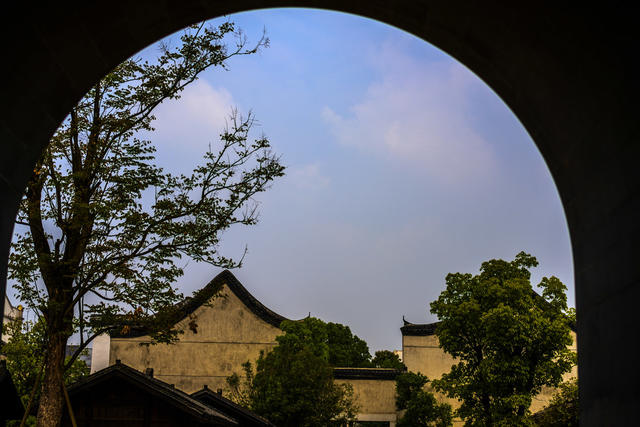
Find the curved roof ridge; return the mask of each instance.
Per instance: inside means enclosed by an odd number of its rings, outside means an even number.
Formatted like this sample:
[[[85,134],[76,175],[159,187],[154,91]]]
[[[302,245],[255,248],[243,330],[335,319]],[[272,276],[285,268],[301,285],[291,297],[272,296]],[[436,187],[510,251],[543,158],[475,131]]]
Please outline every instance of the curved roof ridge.
[[[238,297],[245,306],[262,320],[278,328],[279,328],[282,321],[289,319],[273,311],[265,306],[251,294],[229,270],[224,270],[218,274],[208,283],[202,288],[194,293],[192,297],[187,297],[175,305],[175,312],[171,314],[174,325],[184,320],[218,293],[222,288],[226,284],[236,297]],[[111,336],[115,338],[130,338],[143,336],[153,332],[145,327],[132,327],[128,334],[124,334],[118,331],[112,331]]]
[[[217,280],[221,281],[228,286],[231,291],[255,314],[264,321],[274,326],[279,328],[282,321],[291,320],[273,311],[264,305],[252,295],[232,273],[228,270],[225,270],[218,274],[210,283],[210,284]]]
[[[406,322],[400,329],[403,336],[427,336],[434,335],[436,330],[437,325],[441,322],[437,321],[436,322],[423,324],[417,324]]]

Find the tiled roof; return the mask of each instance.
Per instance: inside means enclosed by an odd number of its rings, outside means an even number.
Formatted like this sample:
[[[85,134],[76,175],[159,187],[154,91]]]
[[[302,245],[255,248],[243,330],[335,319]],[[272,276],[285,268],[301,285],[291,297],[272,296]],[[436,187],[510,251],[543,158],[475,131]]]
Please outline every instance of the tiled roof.
[[[400,329],[403,336],[429,336],[435,334],[436,328],[439,322],[437,322],[426,324],[416,324],[410,323],[405,321],[405,324]]]
[[[437,326],[441,322],[436,322],[425,324],[414,324],[405,320],[403,316],[403,321],[404,325],[400,329],[403,336],[428,336],[435,335]],[[536,298],[543,304],[549,304],[544,298],[535,292],[534,293]],[[576,326],[575,322],[570,322],[569,325],[570,329],[574,332],[577,332]]]
[[[334,378],[337,379],[350,379],[354,380],[361,379],[384,380],[395,380],[398,375],[403,372],[395,369],[381,368],[333,368]]]
[[[241,426],[271,426],[275,427],[275,425],[244,407],[237,404],[230,400],[225,398],[220,394],[213,391],[205,385],[203,388],[191,394],[191,397],[209,406],[222,411],[223,412],[238,420]]]
[[[234,418],[199,401],[171,385],[136,370],[116,360],[116,364],[110,366],[86,377],[82,378],[67,388],[71,398],[75,394],[82,393],[93,386],[108,378],[115,376],[120,376],[144,390],[160,398],[187,413],[204,421],[209,421],[231,426],[239,424]]]

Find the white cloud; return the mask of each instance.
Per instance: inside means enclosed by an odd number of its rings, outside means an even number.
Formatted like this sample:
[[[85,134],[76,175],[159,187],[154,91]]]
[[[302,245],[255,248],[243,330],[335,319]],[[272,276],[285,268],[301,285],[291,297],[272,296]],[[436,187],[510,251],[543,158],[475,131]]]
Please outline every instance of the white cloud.
[[[229,116],[234,105],[233,97],[226,89],[213,87],[204,80],[198,80],[187,87],[182,93],[180,99],[165,102],[158,107],[155,112],[156,120],[153,125],[156,129],[153,139],[160,139],[164,144],[199,153],[205,152],[209,143],[214,143],[219,140],[219,135],[225,126],[226,120]]]
[[[312,164],[308,164],[300,167],[293,168],[288,173],[297,188],[307,190],[316,190],[325,188],[329,185],[330,181],[329,177],[326,176],[321,173],[319,165],[316,163]]]
[[[418,168],[444,183],[454,184],[489,176],[494,164],[493,154],[489,143],[471,127],[468,115],[471,92],[475,85],[484,84],[461,65],[452,60],[435,63],[422,64],[390,47],[384,47],[373,63],[383,76],[380,80],[370,85],[363,99],[351,106],[349,115],[341,115],[326,106],[321,114],[339,143],[380,155],[409,167]]]

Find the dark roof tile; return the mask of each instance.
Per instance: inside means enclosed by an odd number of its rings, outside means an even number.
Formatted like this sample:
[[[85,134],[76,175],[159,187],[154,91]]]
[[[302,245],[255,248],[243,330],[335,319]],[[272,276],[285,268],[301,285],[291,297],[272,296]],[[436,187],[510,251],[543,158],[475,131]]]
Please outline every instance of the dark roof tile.
[[[205,386],[201,389],[191,394],[190,396],[204,404],[221,411],[237,419],[241,425],[254,426],[275,426],[275,425],[244,407],[239,405],[217,393]]]
[[[105,380],[118,376],[125,378],[130,382],[153,395],[157,396],[171,404],[192,415],[204,420],[214,421],[226,425],[238,425],[238,423],[234,418],[199,401],[171,385],[140,372],[135,369],[117,361],[116,364],[112,365],[86,377],[82,378],[68,387],[70,397],[85,391]]]
[[[357,380],[359,379],[364,380],[368,379],[375,380],[395,380],[396,378],[402,371],[394,369],[384,368],[333,368],[334,379],[348,379]]]
[[[430,336],[435,334],[436,328],[439,322],[437,322],[426,324],[416,324],[410,323],[405,321],[405,324],[400,329],[403,336]]]

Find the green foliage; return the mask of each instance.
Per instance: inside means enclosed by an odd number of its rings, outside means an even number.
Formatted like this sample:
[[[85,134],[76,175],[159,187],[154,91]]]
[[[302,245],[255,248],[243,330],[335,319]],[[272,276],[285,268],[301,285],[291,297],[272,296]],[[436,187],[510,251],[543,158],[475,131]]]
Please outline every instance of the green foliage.
[[[353,391],[350,385],[333,383],[333,369],[329,363],[329,351],[326,324],[318,319],[308,318],[300,322],[283,322],[284,335],[277,337],[278,345],[266,355],[262,353],[256,363],[256,371],[254,375],[250,362],[243,364],[244,378],[235,374],[227,379],[232,399],[238,403],[249,407],[254,411],[279,426],[322,426],[336,423],[340,425],[354,421],[357,409],[353,401]]]
[[[579,423],[578,384],[577,378],[573,378],[568,381],[564,382],[559,386],[559,390],[554,396],[547,407],[532,416],[535,425],[539,427],[577,427]]]
[[[181,91],[209,66],[223,66],[231,56],[255,52],[241,44],[231,53],[221,41],[235,30],[230,22],[217,28],[196,27],[184,33],[180,47],[172,49],[164,47],[154,64],[132,58],[127,60],[96,84],[77,105],[55,134],[30,179],[17,222],[29,228],[17,234],[10,258],[10,278],[16,281],[21,300],[38,309],[47,317],[58,311],[81,305],[89,328],[108,329],[121,318],[123,304],[132,313],[141,306],[136,318],[138,324],[151,315],[174,305],[181,297],[171,286],[184,270],[175,262],[184,256],[228,269],[240,264],[217,253],[220,233],[235,224],[253,225],[257,220],[257,211],[251,197],[266,189],[273,179],[283,175],[283,168],[269,151],[270,143],[264,136],[250,141],[249,134],[255,119],[233,113],[228,127],[220,136],[219,148],[204,153],[204,163],[194,168],[190,176],[173,176],[154,165],[155,149],[150,141],[137,139],[137,131],[152,131],[153,111],[162,101],[179,98]],[[66,298],[50,298],[54,289],[64,289]],[[88,294],[98,303],[84,304],[83,297]],[[45,290],[35,285],[44,281]]]
[[[406,409],[407,404],[418,391],[423,390],[424,387],[429,381],[427,377],[419,373],[408,372],[399,375],[396,379],[396,406],[398,410]]]
[[[381,351],[376,351],[374,357],[371,362],[371,366],[379,368],[390,368],[399,370],[403,371],[407,369],[403,362],[400,360],[399,356],[391,351],[387,350],[383,350]]]
[[[532,398],[544,386],[556,387],[561,381],[563,374],[569,371],[576,361],[576,355],[566,347],[572,343],[564,285],[556,277],[544,278],[538,286],[543,290],[541,296],[532,291],[529,268],[537,266],[537,259],[521,251],[513,261],[493,260],[482,263],[479,275],[455,273],[446,276],[446,289],[431,305],[431,311],[441,319],[436,331],[441,347],[460,361],[446,374],[431,383],[434,388],[462,401],[455,414],[466,420],[466,425],[482,426],[497,425],[525,425],[529,422],[528,413]]]
[[[280,328],[286,333],[276,338],[278,345],[268,354],[261,354],[256,363],[255,374],[249,361],[243,365],[244,376],[235,374],[227,378],[232,400],[249,408],[280,426],[317,426],[335,424],[341,425],[355,420],[357,409],[353,401],[353,391],[350,385],[333,383],[333,366],[369,365],[370,356],[365,342],[352,334],[348,327],[333,323],[326,323],[319,319],[310,317],[298,321],[283,321]]]
[[[327,342],[329,349],[329,365],[336,367],[369,367],[371,357],[367,343],[358,337],[353,335],[349,327],[341,324],[330,322],[326,324],[327,332]]]
[[[14,320],[3,325],[6,334],[12,336],[2,348],[2,354],[7,357],[7,367],[10,372],[18,393],[26,404],[23,397],[28,397],[35,384],[39,371],[40,373],[43,360],[43,351],[46,346],[45,338],[45,327],[42,321],[36,323],[19,320]]]
[[[26,408],[39,376],[42,382],[43,372],[44,352],[46,348],[46,327],[42,319],[34,323],[30,321],[15,320],[3,325],[5,332],[11,337],[2,348],[2,354],[6,357],[7,365],[18,394]],[[69,366],[64,375],[64,382],[68,385],[89,374],[89,368],[83,360],[75,359]],[[27,425],[35,425],[35,417],[29,416],[27,420]],[[35,388],[34,401],[38,401],[40,389]],[[10,421],[7,426],[20,425],[19,421]],[[66,362],[71,362],[69,357]]]
[[[160,46],[157,58],[151,62],[137,58],[126,60],[94,85],[72,110],[53,136],[29,179],[16,221],[16,232],[9,259],[9,275],[21,300],[46,320],[48,340],[45,383],[61,381],[60,367],[66,342],[78,325],[81,340],[79,352],[99,333],[116,331],[124,335],[133,328],[151,329],[156,342],[172,342],[181,331],[173,330],[175,304],[183,297],[172,285],[183,273],[183,257],[225,268],[239,267],[242,261],[225,257],[218,252],[221,234],[234,225],[254,225],[258,219],[257,203],[252,197],[268,188],[274,179],[283,175],[284,168],[270,149],[270,141],[264,136],[250,137],[255,118],[232,112],[219,143],[204,152],[202,163],[186,175],[172,175],[155,165],[155,148],[150,141],[139,138],[140,132],[153,132],[154,109],[163,102],[179,98],[181,91],[210,66],[225,67],[231,57],[254,53],[269,42],[263,38],[253,47],[246,47],[246,38],[228,21],[219,26],[208,28],[203,23],[186,29],[176,47]],[[41,401],[50,410],[46,423],[57,423],[63,401],[53,393],[60,388],[55,384]]]
[[[452,425],[452,413],[451,406],[446,403],[438,403],[432,392],[425,391],[425,386],[429,382],[428,378],[419,373],[403,373],[398,376],[396,380],[396,406],[398,410],[404,410],[404,412],[398,421],[398,427],[405,427],[422,426],[445,427]]]
[[[153,111],[163,101],[180,98],[180,92],[210,66],[224,66],[230,57],[253,53],[268,42],[264,38],[253,48],[245,48],[246,40],[227,22],[214,29],[199,24],[185,31],[177,48],[162,46],[158,58],[152,63],[136,58],[128,59],[98,82],[80,101],[56,132],[34,171],[21,204],[16,223],[24,228],[16,234],[10,257],[9,273],[22,300],[51,320],[60,312],[73,313],[83,318],[83,327],[93,332],[121,328],[129,319],[140,325],[183,298],[171,285],[184,271],[177,263],[183,256],[225,268],[235,267],[241,264],[218,253],[219,235],[235,224],[254,225],[259,215],[252,196],[267,189],[272,180],[283,175],[284,168],[270,151],[270,143],[264,135],[252,140],[248,137],[255,120],[251,114],[245,118],[233,111],[226,130],[220,136],[220,144],[204,153],[204,162],[194,168],[190,175],[173,175],[154,165],[155,148],[150,141],[137,138],[137,132],[153,130]],[[230,52],[224,39],[238,35]],[[64,321],[52,326],[70,328],[69,316]],[[170,341],[173,335],[156,337]]]
[[[329,361],[329,348],[328,341],[327,324],[318,318],[308,317],[300,321],[292,321],[286,320],[281,323],[280,327],[286,334],[277,337],[278,347],[287,349],[292,352],[299,352],[306,348],[310,350],[315,356],[327,362]]]
[[[283,321],[280,327],[286,334],[279,338],[279,342],[297,350],[309,345],[315,355],[327,360],[330,366],[337,367],[371,367],[371,357],[366,342],[353,334],[348,326],[330,322],[326,323],[317,318],[309,317],[299,321]]]
[[[256,372],[249,361],[243,365],[243,375],[234,374],[226,379],[232,400],[253,410],[278,425],[287,426],[309,426],[342,425],[354,421],[357,410],[353,400],[353,390],[349,385],[333,383],[333,367],[373,367],[366,342],[353,335],[349,327],[334,323],[326,323],[319,319],[310,317],[299,321],[285,321],[280,325],[285,334],[277,337],[278,345],[269,354],[262,354],[256,363]],[[394,353],[377,351],[377,363],[391,368],[404,367]]]
[[[253,384],[255,392],[252,403],[253,410],[280,426],[315,426],[328,425],[331,421],[345,422],[354,420],[357,412],[353,400],[353,391],[349,385],[334,384],[332,369],[326,360],[316,355],[311,348],[305,347],[298,351],[278,346],[271,352],[257,360],[257,370]]]

